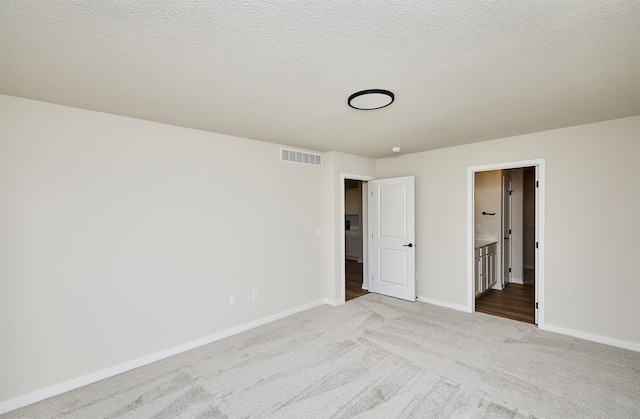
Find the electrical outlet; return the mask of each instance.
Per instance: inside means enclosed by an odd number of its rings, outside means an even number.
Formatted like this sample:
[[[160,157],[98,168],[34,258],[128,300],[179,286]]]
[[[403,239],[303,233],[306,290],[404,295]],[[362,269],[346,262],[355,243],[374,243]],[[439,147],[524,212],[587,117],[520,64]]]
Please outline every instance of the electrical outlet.
[[[232,306],[236,304],[236,300],[235,295],[231,295],[229,298],[229,305]]]
[[[253,290],[252,293],[252,300],[257,300],[258,298],[258,290]]]

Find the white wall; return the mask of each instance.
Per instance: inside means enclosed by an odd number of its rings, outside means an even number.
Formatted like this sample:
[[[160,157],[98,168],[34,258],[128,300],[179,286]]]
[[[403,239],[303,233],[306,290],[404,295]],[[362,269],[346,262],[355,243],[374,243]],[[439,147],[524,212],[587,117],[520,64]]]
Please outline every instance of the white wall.
[[[477,240],[496,240],[500,241],[502,224],[501,222],[502,212],[502,177],[500,169],[491,171],[481,172],[475,173],[474,213],[474,217],[476,225],[475,236]],[[496,215],[482,215],[483,212],[489,213],[493,213]]]
[[[640,341],[640,206],[640,117],[632,117],[608,121],[385,159],[377,160],[378,178],[411,175],[416,175],[416,220],[417,246],[418,295],[453,306],[467,307],[466,172],[468,167],[497,163],[546,158],[546,243],[545,322],[546,326],[629,342],[637,347]]]
[[[280,162],[278,145],[16,98],[1,96],[1,217],[2,245],[0,401],[6,401],[275,314],[325,299],[324,269],[327,242],[316,236],[316,228],[323,226],[323,168]],[[235,293],[238,303],[230,308],[227,297]],[[250,301],[251,290],[259,289],[259,300]]]
[[[511,252],[512,282],[522,284],[524,279],[523,260],[524,251],[523,246],[523,168],[510,170],[512,185],[511,208],[511,226],[512,230],[511,241]]]
[[[523,263],[524,269],[535,269],[535,209],[536,205],[535,200],[535,168],[525,168],[523,172],[523,248],[524,258]]]

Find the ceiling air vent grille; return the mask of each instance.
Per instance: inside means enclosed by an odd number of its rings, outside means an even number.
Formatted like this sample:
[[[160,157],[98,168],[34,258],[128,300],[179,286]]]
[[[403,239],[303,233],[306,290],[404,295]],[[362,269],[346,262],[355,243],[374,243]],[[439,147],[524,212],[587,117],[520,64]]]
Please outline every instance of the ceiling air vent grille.
[[[309,152],[290,149],[280,148],[280,160],[283,161],[295,163],[302,164],[317,166],[322,166],[322,155],[318,153],[313,153]]]

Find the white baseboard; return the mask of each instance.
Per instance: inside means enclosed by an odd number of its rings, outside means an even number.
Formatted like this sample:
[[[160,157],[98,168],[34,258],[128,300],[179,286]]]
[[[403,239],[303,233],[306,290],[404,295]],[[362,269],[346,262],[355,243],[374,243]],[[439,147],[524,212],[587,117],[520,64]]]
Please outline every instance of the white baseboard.
[[[342,304],[346,302],[345,301],[344,299],[337,299],[339,300],[331,299],[324,299],[323,303],[329,305],[333,306],[337,306]]]
[[[591,341],[638,352],[640,352],[640,344],[616,339],[584,332],[574,330],[552,325],[546,323],[539,329],[566,335]]]
[[[583,332],[556,326],[546,323],[543,325],[538,325],[539,329],[566,335],[587,340],[612,346],[630,350],[640,352],[640,343],[636,343]],[[418,296],[417,301],[436,305],[461,311],[466,312],[471,312],[466,306],[463,306],[429,298]]]
[[[524,283],[523,279],[515,278],[511,278],[511,282],[509,283],[520,284],[524,284]]]
[[[66,392],[149,364],[196,348],[248,330],[324,304],[332,304],[327,300],[320,300],[300,306],[242,325],[199,339],[158,352],[118,365],[29,394],[4,402],[0,404],[0,414],[8,412]]]
[[[465,312],[470,312],[469,308],[465,306],[455,304],[447,302],[420,296],[418,296],[416,300],[420,302],[422,302],[452,309]]]
[[[8,401],[0,403],[0,414],[8,412],[66,392],[131,370],[216,341],[286,317],[325,304],[336,306],[345,302],[340,300],[323,299],[300,306],[239,326],[196,340],[152,354],[66,382]],[[633,351],[640,352],[640,344],[606,337],[547,324],[539,329],[575,337]],[[425,297],[417,296],[418,301],[469,313],[468,307]]]

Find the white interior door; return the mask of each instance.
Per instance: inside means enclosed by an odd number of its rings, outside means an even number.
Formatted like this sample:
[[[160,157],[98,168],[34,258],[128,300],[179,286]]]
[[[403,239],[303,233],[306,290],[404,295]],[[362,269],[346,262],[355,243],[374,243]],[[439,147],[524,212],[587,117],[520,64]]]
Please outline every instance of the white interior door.
[[[398,178],[376,180],[369,182],[371,219],[371,266],[370,273],[372,277],[369,291],[394,297],[412,301],[416,300],[415,285],[415,178],[411,176]]]

